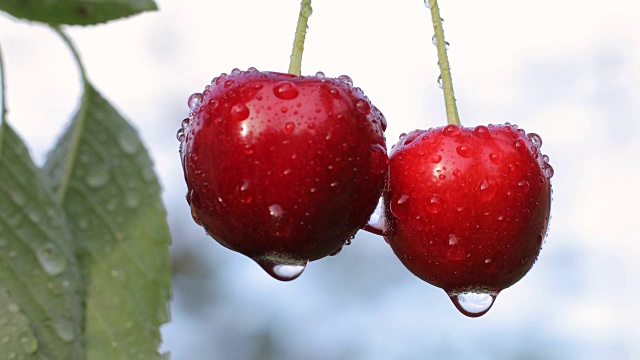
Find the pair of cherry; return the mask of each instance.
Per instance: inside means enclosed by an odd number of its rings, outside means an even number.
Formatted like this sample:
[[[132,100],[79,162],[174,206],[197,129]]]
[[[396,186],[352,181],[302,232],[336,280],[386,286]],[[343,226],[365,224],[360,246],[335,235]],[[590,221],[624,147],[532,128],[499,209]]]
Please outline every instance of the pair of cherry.
[[[214,79],[202,93],[193,94],[188,101],[191,112],[177,133],[193,219],[223,246],[252,258],[277,280],[291,280],[300,275],[308,262],[336,254],[363,228],[383,236],[403,264],[419,278],[443,289],[466,316],[480,316],[488,311],[499,292],[520,280],[535,262],[546,234],[550,210],[552,168],[540,150],[541,138],[508,123],[467,128],[453,125],[427,130],[415,130],[401,137],[388,154],[384,133],[387,124],[385,118],[348,76],[330,78],[321,73],[311,77],[260,71],[252,68],[246,71],[235,69]],[[382,196],[384,207],[380,225],[367,223]]]

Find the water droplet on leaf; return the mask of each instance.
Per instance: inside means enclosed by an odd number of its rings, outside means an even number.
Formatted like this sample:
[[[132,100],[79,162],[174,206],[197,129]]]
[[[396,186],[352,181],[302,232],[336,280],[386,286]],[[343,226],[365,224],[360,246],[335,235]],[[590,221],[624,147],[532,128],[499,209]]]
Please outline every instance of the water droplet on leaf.
[[[60,274],[66,269],[68,261],[66,257],[61,252],[53,243],[46,243],[37,250],[36,255],[42,267],[46,273],[52,276],[55,276]]]
[[[89,169],[88,173],[85,179],[87,185],[92,188],[101,188],[109,182],[111,176],[109,166],[102,164],[104,165],[97,166],[93,168]]]
[[[65,342],[69,343],[75,339],[75,331],[74,324],[70,321],[65,319],[61,319],[53,323],[54,330],[58,337]]]

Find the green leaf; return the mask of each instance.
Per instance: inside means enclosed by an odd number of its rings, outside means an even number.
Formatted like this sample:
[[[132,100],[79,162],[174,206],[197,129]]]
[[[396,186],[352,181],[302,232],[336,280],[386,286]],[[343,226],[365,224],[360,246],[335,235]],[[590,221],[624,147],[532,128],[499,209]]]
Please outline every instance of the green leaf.
[[[24,144],[4,120],[0,126],[0,347],[1,355],[21,359],[81,359],[83,355],[81,332],[82,320],[81,277],[73,252],[72,234],[62,209],[55,200],[53,192],[46,186],[40,170],[34,165]]]
[[[69,25],[89,25],[103,23],[108,21],[131,16],[146,11],[158,10],[157,6],[153,0],[0,0],[0,9],[18,18],[46,23],[55,26],[64,24]]]
[[[168,320],[167,305],[170,293],[169,245],[170,239],[165,210],[160,197],[160,188],[149,157],[135,130],[118,113],[86,80],[85,91],[80,109],[48,158],[45,168],[57,196],[74,228],[80,253],[81,268],[86,282],[85,343],[87,359],[161,359],[157,350],[160,343],[159,326]]]

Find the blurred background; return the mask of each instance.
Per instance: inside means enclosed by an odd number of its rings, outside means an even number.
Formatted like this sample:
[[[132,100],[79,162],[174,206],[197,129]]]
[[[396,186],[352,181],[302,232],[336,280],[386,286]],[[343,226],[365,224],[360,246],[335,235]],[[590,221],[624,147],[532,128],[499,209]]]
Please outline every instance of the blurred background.
[[[90,80],[136,127],[149,149],[161,181],[173,237],[172,256],[174,284],[170,323],[162,327],[163,349],[179,360],[367,359],[640,359],[639,297],[640,293],[640,240],[637,229],[640,167],[640,5],[622,0],[510,1],[440,0],[461,120],[467,126],[508,121],[541,135],[555,171],[550,231],[537,264],[523,280],[501,293],[490,313],[474,320],[459,314],[443,291],[419,280],[404,269],[382,238],[362,232],[339,255],[311,263],[301,277],[287,284],[271,279],[256,263],[213,242],[192,220],[184,196],[186,192],[175,134],[187,112],[187,96],[202,89],[213,77],[235,68],[286,71],[299,7],[299,0],[174,1],[156,0],[161,10],[101,26],[67,29],[82,55]],[[435,85],[438,74],[429,13],[421,1],[314,0],[303,62],[303,73],[325,72],[329,76],[349,75],[387,117],[389,147],[403,131],[439,126],[446,123],[441,90]],[[58,37],[48,28],[0,15],[0,42],[6,63],[9,121],[26,140],[40,165],[79,104],[80,79],[72,57]]]

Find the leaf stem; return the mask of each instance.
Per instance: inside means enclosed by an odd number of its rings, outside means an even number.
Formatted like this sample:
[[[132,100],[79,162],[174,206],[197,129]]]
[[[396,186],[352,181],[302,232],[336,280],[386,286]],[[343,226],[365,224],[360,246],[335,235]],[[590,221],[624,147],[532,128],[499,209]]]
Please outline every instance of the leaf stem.
[[[293,45],[288,73],[299,76],[301,75],[301,67],[302,57],[307,29],[308,20],[312,13],[311,0],[302,0]]]
[[[56,26],[52,26],[52,29],[59,35],[70,50],[76,62],[80,72],[83,84],[88,84],[88,80],[85,69],[83,65],[80,57],[72,41],[60,27]]]
[[[437,50],[443,91],[445,100],[445,104],[448,124],[461,125],[456,104],[450,67],[447,52],[447,44],[445,41],[444,32],[438,4],[436,0],[428,0],[429,7],[431,12]]]

